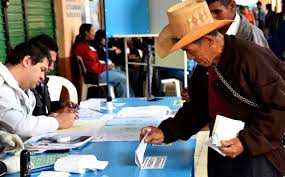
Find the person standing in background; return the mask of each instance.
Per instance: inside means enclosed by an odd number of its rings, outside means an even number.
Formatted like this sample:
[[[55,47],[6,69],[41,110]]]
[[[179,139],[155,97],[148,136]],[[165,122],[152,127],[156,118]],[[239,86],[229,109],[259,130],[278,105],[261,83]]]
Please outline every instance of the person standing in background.
[[[256,3],[258,11],[257,13],[257,17],[256,21],[257,19],[257,24],[258,28],[262,30],[263,32],[265,28],[266,16],[265,12],[262,7],[262,3],[259,1]]]
[[[265,30],[264,32],[267,39],[273,34],[271,33],[275,30],[273,29],[274,27],[273,23],[274,21],[274,17],[276,16],[275,12],[272,11],[272,5],[270,4],[266,4],[266,12],[267,10],[266,17],[265,26]]]
[[[267,41],[264,36],[263,32],[254,25],[250,23],[249,22],[246,18],[236,12],[236,5],[234,0],[206,0],[212,15],[214,19],[219,20],[234,20],[233,22],[225,26],[218,30],[223,34],[234,35],[239,38],[247,40],[255,43],[261,46],[269,48],[268,47],[268,45]]]

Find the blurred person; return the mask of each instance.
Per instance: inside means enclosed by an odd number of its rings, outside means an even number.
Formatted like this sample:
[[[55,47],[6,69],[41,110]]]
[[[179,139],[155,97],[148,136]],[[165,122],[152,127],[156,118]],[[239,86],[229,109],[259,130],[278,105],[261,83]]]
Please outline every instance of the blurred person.
[[[242,15],[244,15],[247,19],[248,21],[254,25],[256,25],[255,17],[254,17],[253,13],[249,10],[247,6],[240,6],[240,8],[239,8]]]
[[[5,130],[11,133],[15,133],[22,137],[29,137],[56,131],[59,129],[68,128],[72,126],[77,115],[76,113],[61,113],[54,117],[46,116],[34,116],[32,115],[36,102],[35,97],[31,90],[40,85],[45,78],[45,75],[48,70],[51,63],[50,50],[41,44],[35,43],[29,41],[17,45],[11,53],[9,53],[6,59],[6,65],[0,64],[0,91],[1,95],[0,100],[0,123]]]
[[[250,23],[249,22],[246,18],[240,15],[236,12],[236,5],[234,0],[206,0],[212,15],[214,19],[219,20],[234,20],[233,22],[227,25],[218,30],[223,34],[234,35],[239,38],[247,40],[255,43],[261,46],[269,48],[268,47],[268,45],[267,41],[264,36],[263,32],[254,25]]]
[[[257,13],[257,17],[256,21],[257,19],[257,24],[258,28],[262,30],[263,32],[265,28],[265,24],[266,16],[265,12],[262,7],[262,3],[259,1],[256,3],[258,11]]]
[[[179,140],[187,140],[203,128],[206,124],[210,123],[210,135],[212,132],[214,123],[217,115],[225,116],[231,119],[240,120],[245,123],[245,127],[239,132],[235,138],[227,140],[221,140],[219,149],[225,156],[208,147],[208,177],[281,177],[285,172],[285,150],[281,142],[285,128],[284,120],[285,100],[284,92],[285,88],[285,64],[276,58],[271,50],[238,38],[234,36],[223,35],[215,30],[232,22],[228,20],[212,20],[207,4],[203,1],[185,1],[169,8],[167,12],[169,22],[160,33],[157,42],[157,49],[160,57],[165,57],[176,50],[181,49],[185,51],[188,58],[192,58],[200,65],[195,70],[192,77],[190,87],[191,101],[184,103],[182,108],[180,108],[174,118],[169,118],[161,122],[158,127],[150,126],[142,128],[140,138],[144,137],[148,133],[145,142],[151,144],[170,143]],[[198,21],[196,14],[200,14]]]
[[[122,38],[112,38],[112,36],[109,40],[109,47],[114,49],[118,49],[122,52],[120,54],[116,54],[112,59],[111,57],[112,62],[114,63],[117,70],[124,70],[125,66],[125,52],[124,39]]]
[[[62,105],[65,109],[59,109],[60,107],[57,103],[53,102],[51,102],[47,85],[50,78],[46,77],[45,78],[41,84],[31,91],[34,93],[36,100],[36,104],[32,114],[35,116],[44,115],[48,115],[55,116],[59,113],[61,113],[65,111],[69,112],[70,110],[75,104],[68,100],[63,102]],[[31,42],[36,43],[37,43],[46,47],[50,50],[51,62],[46,73],[47,76],[52,70],[53,72],[56,61],[58,49],[58,47],[56,43],[52,38],[45,34],[41,34],[30,39]]]
[[[76,38],[75,42],[73,46],[73,51],[77,56],[81,56],[83,60],[85,66],[88,73],[90,73],[95,80],[99,80],[100,83],[106,83],[107,79],[106,64],[101,63],[99,60],[98,53],[94,47],[93,48],[91,42],[95,39],[96,31],[92,24],[82,24],[79,29],[79,33]],[[110,84],[114,86],[116,94],[119,97],[126,97],[127,95],[126,80],[125,74],[121,72],[112,70],[114,66],[113,64],[109,64],[109,76]],[[130,97],[134,96],[132,89],[130,87]]]
[[[284,19],[277,29],[272,35],[271,38],[269,38],[268,42],[271,49],[275,54],[277,57],[283,61],[285,61],[285,29],[285,21]]]
[[[265,27],[265,33],[268,39],[268,36],[271,36],[272,33],[274,29],[273,29],[274,27],[273,26],[274,18],[276,15],[274,11],[272,11],[272,5],[270,4],[266,4],[266,12],[267,10],[266,14]]]
[[[95,35],[93,47],[95,48],[98,54],[99,60],[101,60],[105,62],[106,58],[106,47],[105,49],[106,43],[105,30],[100,29],[96,31],[96,35]],[[118,55],[120,57],[122,53],[121,49],[114,46],[107,46],[109,47],[108,51],[108,55],[109,59],[113,62],[117,59]]]
[[[276,29],[277,31],[277,29],[282,22],[284,19],[285,21],[285,0],[282,0],[282,11],[276,14],[273,19],[272,26],[272,34]]]

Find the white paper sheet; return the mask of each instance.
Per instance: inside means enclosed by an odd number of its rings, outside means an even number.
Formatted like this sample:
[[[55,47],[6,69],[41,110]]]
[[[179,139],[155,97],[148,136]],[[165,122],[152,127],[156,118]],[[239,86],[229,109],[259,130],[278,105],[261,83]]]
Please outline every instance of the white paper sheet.
[[[97,160],[96,156],[92,155],[69,155],[58,159],[55,163],[54,167],[55,171],[67,172],[76,173],[83,173],[87,170],[94,170],[98,169],[101,170],[105,169],[108,164],[108,161],[101,161]]]
[[[152,129],[149,129],[145,136],[144,136],[135,152],[135,163],[140,167],[144,166],[143,165],[144,154],[147,146],[147,142],[146,144],[145,139],[147,137],[151,130]]]
[[[80,108],[79,113],[79,117],[81,120],[88,119],[101,119],[103,117],[103,113],[100,112],[92,109],[90,108]]]
[[[231,119],[217,114],[213,130],[212,136],[212,140],[213,144],[218,145],[216,146],[221,146],[220,141],[223,140],[228,140],[237,137],[239,131],[243,129],[245,124],[242,121],[238,120]]]
[[[239,131],[243,129],[245,125],[243,121],[231,119],[223,116],[217,115],[216,118],[214,126],[212,136],[204,143],[208,146],[212,148],[222,155],[225,156],[225,154],[220,151],[219,146],[221,146],[221,140],[229,140],[234,138],[238,136]]]
[[[167,106],[141,106],[139,107],[126,107],[122,109],[117,113],[116,118],[122,117],[125,118],[145,117],[164,117],[172,110]]]
[[[140,126],[104,126],[100,131],[98,136],[94,137],[92,141],[94,142],[111,141],[139,141],[140,133],[142,127]]]
[[[172,112],[171,111],[169,107],[165,106],[143,106],[139,107],[128,107],[124,108],[117,113],[114,118],[108,121],[107,121],[106,125],[118,126],[119,125],[151,125],[156,126],[160,124],[163,120],[167,118],[168,113]]]
[[[76,120],[73,126],[73,127],[67,129],[59,130],[57,132],[58,135],[62,135],[79,136],[97,136],[100,130],[105,124],[105,120],[82,120],[78,119],[80,120]]]

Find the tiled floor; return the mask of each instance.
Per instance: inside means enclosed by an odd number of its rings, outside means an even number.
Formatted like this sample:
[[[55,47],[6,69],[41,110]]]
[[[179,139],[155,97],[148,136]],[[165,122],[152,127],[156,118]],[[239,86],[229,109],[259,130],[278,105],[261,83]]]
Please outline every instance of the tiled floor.
[[[197,134],[197,138],[195,152],[194,158],[195,160],[195,177],[207,177],[207,147],[205,144],[205,142],[209,136],[209,131],[201,131]]]

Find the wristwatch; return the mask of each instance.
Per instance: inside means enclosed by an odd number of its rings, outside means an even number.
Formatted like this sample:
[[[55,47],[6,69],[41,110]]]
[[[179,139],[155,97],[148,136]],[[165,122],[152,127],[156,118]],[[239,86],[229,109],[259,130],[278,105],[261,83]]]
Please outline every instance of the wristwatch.
[[[7,172],[7,168],[4,162],[0,161],[0,176],[4,176]]]

